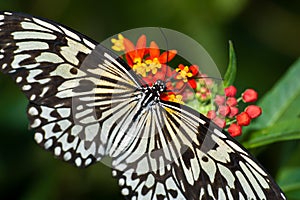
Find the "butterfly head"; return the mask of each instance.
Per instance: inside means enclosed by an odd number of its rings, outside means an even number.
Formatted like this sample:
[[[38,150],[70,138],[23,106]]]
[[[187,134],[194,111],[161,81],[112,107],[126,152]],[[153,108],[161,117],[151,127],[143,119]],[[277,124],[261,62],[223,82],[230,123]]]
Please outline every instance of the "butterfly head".
[[[159,94],[166,91],[166,84],[165,82],[161,80],[158,80],[153,84],[152,89],[153,90],[159,93]]]

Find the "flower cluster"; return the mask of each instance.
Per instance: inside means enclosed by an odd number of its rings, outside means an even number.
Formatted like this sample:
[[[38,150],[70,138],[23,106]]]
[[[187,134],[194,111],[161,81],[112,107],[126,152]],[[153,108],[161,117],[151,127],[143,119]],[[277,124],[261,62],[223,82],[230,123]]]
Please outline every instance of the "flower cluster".
[[[243,112],[239,112],[238,104],[241,100],[245,103],[249,103],[257,101],[258,96],[257,92],[252,89],[248,89],[243,92],[241,96],[237,100],[236,96],[237,90],[234,86],[230,86],[224,89],[225,95],[223,96],[217,94],[214,100],[217,110],[211,110],[207,113],[207,117],[213,120],[216,124],[222,128],[227,128],[228,131],[233,137],[241,135],[242,131],[242,126],[248,126],[252,119],[256,118],[261,115],[262,111],[260,107],[255,105],[248,105]]]
[[[197,104],[196,109],[204,114],[222,128],[226,128],[232,136],[239,136],[242,132],[242,126],[248,126],[251,120],[257,117],[261,114],[261,108],[255,105],[249,105],[244,111],[239,113],[238,102],[243,101],[247,103],[257,101],[257,92],[251,89],[247,89],[240,98],[236,99],[236,94],[237,90],[234,86],[230,86],[220,93],[225,93],[225,95],[213,95],[213,93],[220,92],[215,88],[218,88],[212,78],[203,73],[199,70],[199,66],[195,65],[177,64],[172,64],[173,68],[169,66],[170,64],[177,54],[177,50],[172,50],[162,51],[154,41],[151,41],[149,47],[147,47],[147,40],[145,35],[141,35],[135,44],[119,33],[117,40],[116,38],[110,39],[113,44],[112,50],[124,52],[123,57],[127,62],[130,67],[134,70],[136,74],[140,75],[145,83],[150,86],[158,80],[165,80],[166,82],[167,92],[163,93],[160,98],[163,100],[170,101],[182,104],[187,104],[191,105],[196,99]]]
[[[195,91],[198,85],[197,81],[198,77],[200,77],[204,74],[201,74],[197,65],[186,65],[180,64],[174,69],[168,66],[169,62],[177,55],[177,50],[170,50],[162,52],[158,46],[154,41],[151,41],[149,47],[147,47],[147,41],[145,35],[141,35],[137,41],[135,46],[131,41],[120,34],[119,34],[117,39],[113,38],[111,41],[113,44],[112,49],[116,51],[124,51],[124,58],[127,62],[130,67],[135,71],[135,73],[140,75],[146,84],[150,86],[158,80],[170,80],[166,82],[167,90],[173,92],[167,92],[161,96],[162,99],[175,102],[184,103],[185,100],[192,96],[185,94],[191,94],[191,91]],[[204,95],[208,96],[208,88],[206,92],[202,92],[204,97]],[[203,86],[206,83],[202,83]]]

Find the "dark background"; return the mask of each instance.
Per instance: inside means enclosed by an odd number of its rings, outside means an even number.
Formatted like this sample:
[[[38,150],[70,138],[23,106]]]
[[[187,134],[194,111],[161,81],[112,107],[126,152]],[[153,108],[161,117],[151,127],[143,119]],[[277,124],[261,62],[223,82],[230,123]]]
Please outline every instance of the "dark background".
[[[279,79],[300,54],[300,1],[296,0],[251,1],[245,0],[205,0],[175,1],[159,0],[144,1],[132,0],[122,1],[110,0],[106,1],[92,0],[81,1],[77,0],[53,0],[49,1],[41,0],[0,0],[0,10],[17,11],[47,18],[66,25],[100,42],[110,36],[119,32],[137,27],[156,26],[173,29],[188,35],[203,45],[210,54],[224,75],[228,60],[228,40],[232,40],[235,46],[238,60],[238,70],[235,84],[241,92],[245,88],[255,88],[261,96],[270,89],[275,82]],[[0,74],[0,199],[20,199],[24,200],[47,199],[121,199],[116,180],[111,178],[111,170],[100,163],[85,169],[78,169],[54,158],[51,154],[43,150],[34,143],[32,131],[28,131],[28,124],[25,112],[27,101],[23,95],[9,78]],[[266,148],[260,150],[259,159],[274,177],[281,164],[276,161],[276,150],[283,149],[282,144],[271,144]],[[295,145],[295,141],[288,144]]]

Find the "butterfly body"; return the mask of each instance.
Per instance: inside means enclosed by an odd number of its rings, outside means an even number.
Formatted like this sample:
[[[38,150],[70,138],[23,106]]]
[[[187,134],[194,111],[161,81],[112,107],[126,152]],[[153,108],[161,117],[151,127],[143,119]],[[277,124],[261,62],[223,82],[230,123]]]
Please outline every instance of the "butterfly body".
[[[139,76],[132,71],[131,67],[119,57],[101,45],[85,36],[62,25],[48,20],[18,13],[0,12],[0,71],[11,76],[29,100],[27,112],[31,128],[35,130],[35,140],[43,148],[52,152],[55,156],[73,164],[78,167],[86,167],[100,160],[105,156],[112,157],[113,176],[118,179],[122,194],[127,199],[244,199],[285,199],[284,195],[272,178],[247,150],[202,114],[186,106],[173,102],[164,101],[160,97],[162,93],[166,91],[166,82],[159,80],[149,86],[144,84]]]

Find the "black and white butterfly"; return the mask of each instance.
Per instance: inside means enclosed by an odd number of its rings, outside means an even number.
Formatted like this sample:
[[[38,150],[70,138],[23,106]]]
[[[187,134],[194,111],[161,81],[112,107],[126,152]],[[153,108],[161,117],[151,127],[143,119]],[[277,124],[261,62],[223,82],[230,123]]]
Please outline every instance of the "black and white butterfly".
[[[151,87],[144,84],[141,78],[133,72],[129,66],[119,57],[89,38],[66,27],[51,21],[18,13],[0,12],[0,71],[11,76],[29,100],[27,112],[31,127],[35,130],[35,139],[38,144],[58,157],[79,167],[86,167],[100,160],[105,156],[112,157],[113,176],[117,178],[123,195],[128,199],[189,199],[285,199],[284,195],[272,178],[255,159],[242,146],[203,115],[188,107],[177,103],[164,101],[159,98],[160,94],[166,90],[165,81],[156,81]]]

